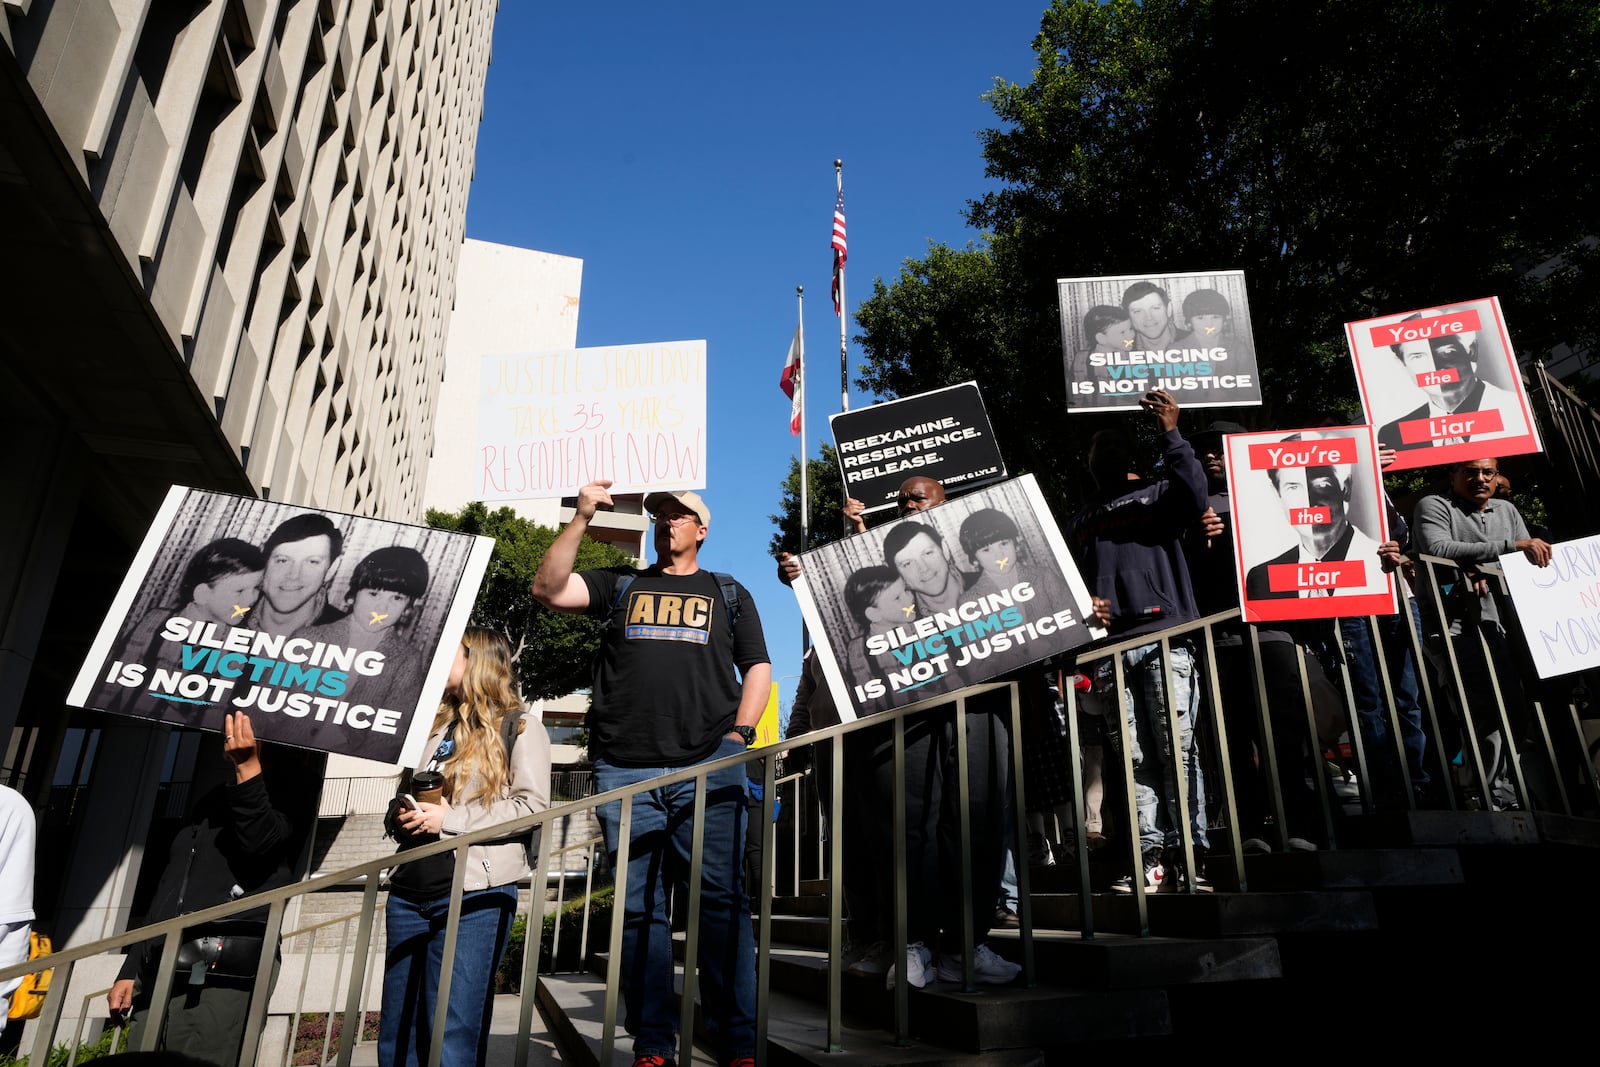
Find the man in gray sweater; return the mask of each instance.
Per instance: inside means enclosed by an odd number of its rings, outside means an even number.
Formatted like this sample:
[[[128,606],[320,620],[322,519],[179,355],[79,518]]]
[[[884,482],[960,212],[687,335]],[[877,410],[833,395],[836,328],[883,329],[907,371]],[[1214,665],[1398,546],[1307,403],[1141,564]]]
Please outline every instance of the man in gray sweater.
[[[1458,690],[1450,695],[1459,715],[1464,701],[1481,747],[1488,805],[1496,811],[1522,806],[1510,776],[1510,768],[1489,668],[1493,663],[1510,726],[1519,736],[1526,720],[1525,703],[1513,653],[1487,578],[1477,570],[1477,565],[1496,561],[1502,555],[1520,550],[1535,566],[1549,566],[1552,546],[1530,535],[1518,508],[1508,500],[1495,498],[1498,464],[1492,457],[1458,463],[1450,472],[1450,494],[1425,496],[1416,506],[1412,528],[1418,552],[1451,559],[1462,568],[1458,579],[1441,573],[1445,618],[1440,621],[1431,591],[1420,591],[1430,637],[1426,647],[1429,660],[1446,679],[1453,674],[1444,639],[1446,627],[1459,671]]]

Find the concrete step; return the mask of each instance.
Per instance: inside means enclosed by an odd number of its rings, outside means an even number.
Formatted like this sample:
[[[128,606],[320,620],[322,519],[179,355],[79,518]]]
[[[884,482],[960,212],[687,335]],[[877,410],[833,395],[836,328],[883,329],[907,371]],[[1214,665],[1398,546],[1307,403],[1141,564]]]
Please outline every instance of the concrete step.
[[[485,1060],[482,1067],[512,1067],[516,1062],[521,1001],[516,995],[502,994],[494,998]],[[531,1021],[527,1060],[528,1067],[555,1067],[565,1062],[557,1049],[556,1042],[536,1015]],[[351,1067],[378,1067],[379,1060],[376,1042],[363,1042],[352,1049]],[[257,1063],[280,1063],[285,1061],[285,1053],[280,1042],[275,1052],[264,1043]],[[623,1067],[631,1067],[631,1056]]]
[[[1147,894],[1149,932],[1173,938],[1228,938],[1255,935],[1269,936],[1286,932],[1346,932],[1376,929],[1377,915],[1371,891],[1360,890],[1170,894]],[[1130,894],[1096,893],[1090,896],[1095,931],[1137,933],[1138,919],[1135,899]],[[1081,896],[1077,894],[1033,894],[1035,929],[1079,930],[1082,926]]]
[[[1170,1022],[1165,991],[1158,988],[1083,989],[1040,967],[1052,980],[1029,989],[1020,981],[1007,986],[980,986],[976,993],[963,993],[958,983],[933,981],[921,990],[910,989],[910,1038],[972,1053],[1092,1041],[1133,1039],[1168,1033]],[[812,1030],[824,1033],[829,960],[822,951],[785,947],[770,953],[770,983],[775,1008],[782,998],[785,1013],[798,1013]],[[886,987],[883,975],[859,976],[841,973],[841,1000],[844,1021],[858,1031],[880,1030],[885,1040],[892,1036],[894,1014],[893,991]],[[997,943],[1000,952],[1012,959],[1020,959],[1020,950]]]
[[[1301,853],[1281,853],[1245,857],[1246,878],[1250,891],[1319,889],[1326,890],[1460,885],[1463,879],[1462,859],[1456,849],[1441,847],[1405,847],[1374,849],[1347,849]],[[1220,861],[1214,856],[1209,862],[1214,867]]]
[[[1043,980],[1079,989],[1100,991],[1155,989],[1199,983],[1251,981],[1281,978],[1282,971],[1277,942],[1273,937],[1191,938],[1131,935],[1099,932],[1087,940],[1077,931],[1035,930],[1033,942],[1036,972]],[[1009,930],[991,932],[990,942],[1000,955],[1017,962],[1023,962],[1020,932]]]
[[[1340,850],[1352,848],[1415,846],[1527,845],[1540,842],[1539,820],[1533,813],[1522,811],[1501,812],[1420,810],[1408,812],[1391,812],[1350,818],[1338,827]],[[1566,820],[1587,823],[1592,820]]]
[[[829,896],[825,893],[812,893],[795,896],[775,896],[772,902],[774,915],[813,916],[826,916],[829,911]]]
[[[774,914],[771,920],[771,938],[773,943],[820,949],[826,949],[829,942],[829,919],[821,916],[805,916]]]
[[[561,1063],[578,1067],[600,1067],[602,1044],[606,987],[604,978],[588,972],[539,976],[537,990],[538,1006],[560,1051]],[[634,1061],[632,1037],[624,1031],[619,1018],[614,1041],[613,1055],[607,1067],[630,1067]],[[697,1047],[693,1051],[692,1063],[701,1067],[716,1067],[715,1057]],[[682,988],[675,976],[675,988]]]

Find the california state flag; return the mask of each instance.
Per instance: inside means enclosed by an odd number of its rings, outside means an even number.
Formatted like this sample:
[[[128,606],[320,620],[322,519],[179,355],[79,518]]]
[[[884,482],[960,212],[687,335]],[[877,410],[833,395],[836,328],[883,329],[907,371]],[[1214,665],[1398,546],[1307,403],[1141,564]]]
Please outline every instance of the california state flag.
[[[790,346],[780,380],[780,388],[792,400],[790,426],[792,435],[798,435],[801,431],[803,412],[803,387],[802,378],[803,356],[803,325],[798,325]]]

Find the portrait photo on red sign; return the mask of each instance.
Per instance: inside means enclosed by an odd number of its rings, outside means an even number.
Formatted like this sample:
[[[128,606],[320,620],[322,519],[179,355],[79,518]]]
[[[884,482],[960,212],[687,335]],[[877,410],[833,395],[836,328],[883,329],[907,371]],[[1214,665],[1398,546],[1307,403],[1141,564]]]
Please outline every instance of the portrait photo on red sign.
[[[1346,330],[1363,406],[1380,442],[1398,452],[1391,471],[1542,451],[1498,300],[1491,297],[1346,323]]]
[[[1355,426],[1226,435],[1229,492],[1237,518],[1233,526],[1243,616],[1249,622],[1389,614],[1395,611],[1392,576],[1383,570],[1377,551],[1387,536],[1376,446],[1371,427]]]

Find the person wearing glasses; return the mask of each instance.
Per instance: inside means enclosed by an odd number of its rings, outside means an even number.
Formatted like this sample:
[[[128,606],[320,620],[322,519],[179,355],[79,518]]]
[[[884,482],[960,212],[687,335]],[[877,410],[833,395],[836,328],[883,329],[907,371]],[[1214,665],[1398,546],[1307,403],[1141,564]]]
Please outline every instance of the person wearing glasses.
[[[1465,702],[1479,739],[1487,782],[1482,800],[1495,811],[1522,805],[1513,785],[1488,663],[1492,661],[1512,727],[1520,733],[1527,719],[1514,655],[1487,578],[1476,568],[1508,553],[1521,552],[1538,568],[1550,565],[1552,551],[1549,542],[1531,535],[1516,505],[1496,497],[1498,461],[1484,457],[1455,465],[1449,474],[1450,493],[1425,496],[1415,506],[1412,528],[1416,549],[1423,554],[1451,559],[1462,568],[1458,576],[1441,573],[1445,617],[1440,619],[1432,592],[1418,587],[1428,635],[1425,654],[1445,679],[1453,674],[1444,636],[1448,633],[1459,667],[1459,691],[1450,691],[1452,709],[1460,716]]]
[[[597,791],[634,787],[683,768],[736,755],[751,745],[771,687],[771,667],[759,616],[748,591],[730,576],[701,569],[698,560],[710,523],[710,509],[695,491],[652,492],[643,501],[653,520],[657,563],[641,571],[630,567],[574,572],[577,549],[597,508],[612,505],[608,481],[596,481],[580,490],[572,521],[558,534],[533,580],[532,594],[549,609],[605,619],[587,723]],[[743,877],[746,786],[745,767],[735,763],[706,774],[703,797],[692,779],[636,792],[631,802],[631,833],[620,966],[626,1028],[634,1037],[635,1067],[660,1067],[676,1063],[679,1018],[668,904],[669,889],[689,872],[696,820],[703,824],[698,973],[707,1032],[721,1065],[754,1067],[756,988],[754,940]],[[597,813],[613,864],[618,850],[622,801],[601,805]]]
[[[431,754],[423,765],[403,775],[402,792],[391,804],[385,824],[404,850],[515,820],[549,808],[551,788],[551,745],[542,723],[523,715],[523,703],[512,676],[510,644],[498,631],[469,626],[456,653],[426,751]],[[429,1062],[456,854],[448,852],[399,865],[390,875],[386,911],[386,954],[379,1036],[379,1062],[389,1067],[411,1067]],[[495,973],[503,957],[518,900],[518,881],[528,874],[529,837],[525,834],[469,846],[440,1063],[444,1067],[470,1067],[485,1061]]]

